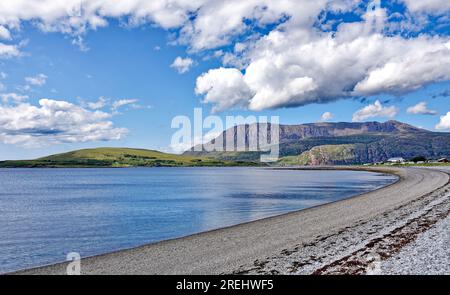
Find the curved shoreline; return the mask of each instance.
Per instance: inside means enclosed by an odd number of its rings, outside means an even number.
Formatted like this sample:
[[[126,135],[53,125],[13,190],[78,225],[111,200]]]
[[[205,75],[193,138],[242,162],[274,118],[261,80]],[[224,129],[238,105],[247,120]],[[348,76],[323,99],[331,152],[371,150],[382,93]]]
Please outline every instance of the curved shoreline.
[[[215,274],[236,272],[246,265],[253,265],[257,261],[302,244],[310,243],[318,238],[352,226],[356,223],[370,220],[379,215],[411,202],[444,186],[449,182],[448,174],[433,170],[384,167],[380,168],[358,167],[299,167],[280,169],[337,170],[360,170],[398,175],[399,181],[374,191],[339,201],[281,215],[176,239],[164,241],[131,249],[86,258],[81,261],[82,274]],[[67,262],[20,271],[14,274],[65,274]]]

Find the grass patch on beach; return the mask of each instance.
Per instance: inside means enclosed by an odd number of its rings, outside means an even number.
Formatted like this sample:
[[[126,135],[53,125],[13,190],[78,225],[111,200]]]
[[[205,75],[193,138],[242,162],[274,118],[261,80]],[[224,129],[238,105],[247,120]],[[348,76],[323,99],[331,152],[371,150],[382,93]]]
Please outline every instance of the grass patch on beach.
[[[366,165],[364,166],[373,167],[435,167],[450,166],[450,163],[424,163],[418,164],[407,163],[403,164],[376,164]]]
[[[450,163],[427,163],[415,164],[411,164],[407,163],[409,164],[394,164],[393,166],[401,167],[402,166],[422,166],[426,167],[441,166],[450,166]]]

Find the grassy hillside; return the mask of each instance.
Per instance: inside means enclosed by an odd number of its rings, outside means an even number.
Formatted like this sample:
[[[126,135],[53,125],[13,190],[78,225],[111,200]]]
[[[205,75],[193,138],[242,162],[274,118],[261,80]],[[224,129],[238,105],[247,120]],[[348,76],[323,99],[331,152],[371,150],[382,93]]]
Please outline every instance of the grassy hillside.
[[[74,151],[50,156],[33,160],[9,161],[0,162],[0,167],[9,167],[13,168],[22,167],[111,167],[163,167],[194,166],[252,166],[258,164],[248,162],[219,160],[209,157],[200,157],[181,155],[169,154],[151,150],[122,148],[98,148],[96,149],[87,149]]]
[[[355,146],[351,144],[345,144],[341,145],[325,145],[313,147],[311,150],[303,152],[303,153],[297,156],[288,156],[284,157],[279,160],[278,164],[282,166],[301,165],[323,165],[342,164],[346,164],[353,163],[355,158]]]

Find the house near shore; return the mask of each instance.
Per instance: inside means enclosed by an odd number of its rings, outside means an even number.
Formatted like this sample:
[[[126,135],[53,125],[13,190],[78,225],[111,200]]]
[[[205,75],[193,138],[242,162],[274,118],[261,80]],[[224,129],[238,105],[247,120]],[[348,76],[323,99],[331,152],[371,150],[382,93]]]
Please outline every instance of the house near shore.
[[[405,159],[401,157],[392,157],[394,158],[390,158],[386,161],[389,163],[396,164],[405,163]]]
[[[446,158],[440,158],[442,159],[438,159],[437,162],[440,163],[449,163],[450,161]]]

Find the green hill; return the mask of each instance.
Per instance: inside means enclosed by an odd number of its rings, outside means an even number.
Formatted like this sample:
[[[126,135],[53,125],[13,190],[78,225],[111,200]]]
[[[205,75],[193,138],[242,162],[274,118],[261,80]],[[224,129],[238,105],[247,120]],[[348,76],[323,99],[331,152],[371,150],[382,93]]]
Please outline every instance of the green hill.
[[[201,157],[163,153],[158,151],[141,149],[119,148],[98,148],[94,149],[86,149],[68,152],[69,153],[58,154],[32,160],[6,161],[0,162],[0,167],[7,168],[17,168],[21,167],[25,168],[44,167],[58,168],[61,167],[103,167],[151,167],[214,166],[242,166],[257,165],[257,163],[252,163],[237,161],[230,161],[220,160],[209,157]]]

